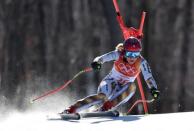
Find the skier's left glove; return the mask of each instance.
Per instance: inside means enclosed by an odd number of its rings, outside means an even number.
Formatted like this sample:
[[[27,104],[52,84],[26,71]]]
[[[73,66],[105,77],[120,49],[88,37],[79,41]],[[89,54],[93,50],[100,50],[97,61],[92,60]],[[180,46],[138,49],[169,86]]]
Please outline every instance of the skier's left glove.
[[[151,94],[155,100],[159,99],[160,91],[155,88],[151,88],[150,93],[151,91]]]
[[[95,61],[91,63],[91,67],[96,71],[99,71],[101,68],[101,64],[97,62],[95,62]]]

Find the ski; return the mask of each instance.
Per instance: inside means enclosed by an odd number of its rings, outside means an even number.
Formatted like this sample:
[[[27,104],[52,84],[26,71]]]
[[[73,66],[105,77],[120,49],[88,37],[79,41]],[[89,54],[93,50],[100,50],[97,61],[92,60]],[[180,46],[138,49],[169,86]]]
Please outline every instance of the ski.
[[[79,113],[75,113],[71,114],[59,114],[62,120],[79,120],[81,118]]]
[[[115,110],[116,111],[109,111],[101,112],[97,112],[83,113],[80,114],[81,118],[85,118],[96,117],[118,117],[119,116],[119,112]]]
[[[115,110],[116,111],[109,111],[101,112],[97,112],[81,113],[65,114],[66,113],[62,114],[58,114],[53,116],[51,115],[47,115],[47,119],[50,120],[68,120],[66,121],[71,120],[80,120],[81,118],[85,118],[100,117],[119,117],[119,112]]]
[[[71,120],[78,120],[82,117],[79,116],[81,115],[77,113],[73,114],[50,114],[46,116],[47,118],[47,120],[68,120],[66,121]]]

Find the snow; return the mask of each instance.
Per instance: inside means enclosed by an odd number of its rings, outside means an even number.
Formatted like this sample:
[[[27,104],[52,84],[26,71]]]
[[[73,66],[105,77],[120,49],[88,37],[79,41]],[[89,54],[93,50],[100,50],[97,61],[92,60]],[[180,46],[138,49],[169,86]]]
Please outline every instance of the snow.
[[[27,113],[29,114],[15,113],[13,114],[9,117],[5,119],[0,121],[0,131],[16,131],[14,130],[21,131],[63,131],[67,130],[72,131],[86,131],[88,130],[93,131],[97,131],[102,130],[100,131],[109,130],[120,130],[122,129],[132,131],[187,131],[194,131],[194,112],[186,112],[182,113],[178,113],[160,114],[138,115],[125,116],[121,116],[116,118],[87,118],[79,120],[64,121],[60,120],[47,120],[46,115],[47,114],[41,113]]]

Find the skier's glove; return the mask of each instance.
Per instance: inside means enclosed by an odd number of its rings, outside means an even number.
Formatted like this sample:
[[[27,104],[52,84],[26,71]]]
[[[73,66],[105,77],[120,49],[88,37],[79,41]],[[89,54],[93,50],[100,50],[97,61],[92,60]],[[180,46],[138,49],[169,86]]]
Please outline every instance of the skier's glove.
[[[155,100],[159,99],[160,91],[155,88],[151,88],[150,93],[151,91],[151,94]]]
[[[101,68],[101,64],[97,62],[93,62],[92,61],[91,66],[95,71],[99,71]]]

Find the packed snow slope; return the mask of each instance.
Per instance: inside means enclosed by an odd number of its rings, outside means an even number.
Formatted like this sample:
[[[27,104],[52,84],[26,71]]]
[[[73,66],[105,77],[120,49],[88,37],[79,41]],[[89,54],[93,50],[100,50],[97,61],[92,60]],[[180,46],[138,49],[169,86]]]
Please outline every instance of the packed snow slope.
[[[64,121],[62,120],[47,120],[46,114],[40,113],[18,114],[13,114],[9,117],[5,119],[1,119],[0,124],[0,131],[89,131],[115,131],[115,130],[119,131],[123,130],[134,131],[194,131],[194,112],[186,112],[184,113],[180,113],[158,114],[154,114],[144,115],[146,116],[140,115],[122,116],[115,118],[86,118],[79,120]]]

